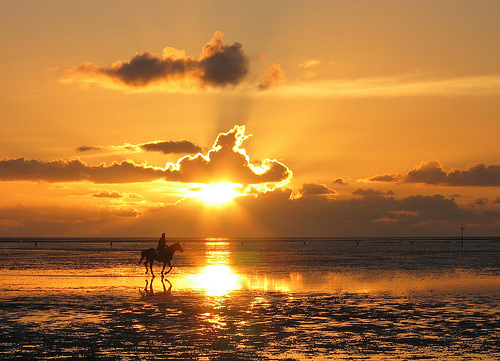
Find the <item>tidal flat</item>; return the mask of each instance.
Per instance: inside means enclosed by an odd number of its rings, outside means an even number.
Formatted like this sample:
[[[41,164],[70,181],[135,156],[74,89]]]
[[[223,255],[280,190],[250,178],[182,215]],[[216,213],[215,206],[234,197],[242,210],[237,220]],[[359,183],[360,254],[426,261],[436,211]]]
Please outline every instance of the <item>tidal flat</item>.
[[[155,265],[156,278],[145,274],[145,267],[137,265],[141,249],[151,246],[147,240],[138,242],[53,242],[47,241],[1,242],[0,288],[0,358],[7,360],[75,359],[130,360],[409,360],[421,359],[450,360],[497,360],[500,356],[500,270],[498,264],[500,246],[497,240],[483,240],[467,245],[467,252],[462,252],[460,243],[455,241],[431,240],[408,241],[404,240],[221,240],[188,241],[183,242],[184,252],[175,254],[171,273],[161,278],[159,264]]]

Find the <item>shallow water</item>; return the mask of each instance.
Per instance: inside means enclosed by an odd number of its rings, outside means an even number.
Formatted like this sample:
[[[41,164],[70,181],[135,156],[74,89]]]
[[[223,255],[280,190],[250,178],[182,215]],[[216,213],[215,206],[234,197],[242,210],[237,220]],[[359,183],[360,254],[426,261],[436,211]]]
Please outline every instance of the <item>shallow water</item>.
[[[500,358],[500,243],[496,240],[479,240],[468,242],[463,253],[460,242],[448,240],[236,240],[181,241],[186,252],[174,254],[173,271],[164,279],[160,278],[160,265],[155,265],[156,279],[144,274],[144,266],[137,266],[141,249],[155,246],[155,240],[99,242],[61,242],[24,240],[13,242],[0,242],[0,359],[50,359],[62,357],[131,360],[139,359],[206,360],[354,360],[402,360],[425,359],[494,360]]]

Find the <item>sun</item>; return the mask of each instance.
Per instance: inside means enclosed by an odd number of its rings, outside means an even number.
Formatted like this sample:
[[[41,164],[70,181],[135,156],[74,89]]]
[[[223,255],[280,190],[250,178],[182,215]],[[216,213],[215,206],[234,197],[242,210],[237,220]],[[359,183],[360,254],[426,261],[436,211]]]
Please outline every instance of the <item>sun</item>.
[[[232,183],[221,182],[202,186],[196,189],[194,196],[200,199],[204,203],[210,205],[223,205],[228,203],[236,197],[244,195],[241,191],[242,186],[240,184]]]

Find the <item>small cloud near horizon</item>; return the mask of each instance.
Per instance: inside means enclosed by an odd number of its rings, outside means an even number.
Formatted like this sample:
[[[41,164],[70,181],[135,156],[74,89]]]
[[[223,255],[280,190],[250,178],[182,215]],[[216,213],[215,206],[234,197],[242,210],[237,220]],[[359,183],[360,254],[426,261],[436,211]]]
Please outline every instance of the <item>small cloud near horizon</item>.
[[[314,196],[333,195],[337,194],[337,192],[326,185],[325,184],[311,183],[305,183],[299,191],[299,196],[303,197],[308,196]]]
[[[101,190],[97,192],[90,195],[91,196],[95,198],[104,198],[117,199],[121,199],[126,197],[134,199],[138,199],[143,197],[142,196],[138,194],[134,193],[122,193],[117,191]]]
[[[272,87],[276,86],[281,85],[286,82],[285,72],[284,71],[279,64],[272,63],[269,67],[265,74],[264,80],[258,87],[262,90],[266,90]]]
[[[322,62],[322,60],[316,59],[313,59],[305,61],[300,64],[299,63],[299,67],[308,68],[314,68],[321,64]]]
[[[348,183],[343,178],[339,177],[333,182],[333,184],[340,185],[347,185]]]
[[[81,146],[76,149],[79,152],[85,152],[96,151],[100,151],[104,149],[106,147],[98,146]]]
[[[449,171],[445,170],[442,163],[437,160],[432,160],[428,161],[424,161],[418,166],[404,174],[398,173],[386,173],[369,177],[360,181],[368,183],[373,182],[415,183],[430,185],[453,186],[494,187],[500,186],[500,164],[486,164],[481,162],[474,164],[469,164],[465,169],[453,168]]]
[[[92,194],[92,197],[99,198],[111,198],[118,199],[123,198],[126,196],[124,194],[116,191],[113,191],[103,190],[96,193]]]
[[[386,196],[388,195],[390,196],[394,195],[394,192],[392,191],[383,192],[383,191],[371,189],[366,189],[358,188],[357,190],[352,192],[353,195],[356,195],[366,197]]]
[[[179,141],[158,141],[143,143],[137,145],[127,144],[120,146],[81,146],[76,149],[79,152],[100,151],[108,149],[114,149],[112,150],[120,149],[137,152],[146,151],[156,151],[165,154],[189,154],[201,152],[202,148],[195,144],[186,140],[181,140]]]

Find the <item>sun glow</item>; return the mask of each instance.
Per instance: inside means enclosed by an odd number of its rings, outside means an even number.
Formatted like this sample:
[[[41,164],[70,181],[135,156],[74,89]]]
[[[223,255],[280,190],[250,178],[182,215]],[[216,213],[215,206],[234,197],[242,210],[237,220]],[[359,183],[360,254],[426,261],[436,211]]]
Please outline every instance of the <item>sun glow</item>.
[[[199,198],[203,203],[211,205],[221,205],[226,204],[233,200],[235,197],[244,195],[240,190],[243,187],[239,184],[233,183],[215,183],[213,184],[205,185],[201,187],[195,191],[195,197]]]

